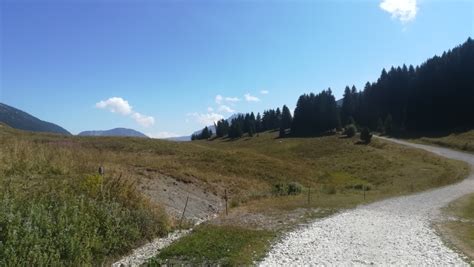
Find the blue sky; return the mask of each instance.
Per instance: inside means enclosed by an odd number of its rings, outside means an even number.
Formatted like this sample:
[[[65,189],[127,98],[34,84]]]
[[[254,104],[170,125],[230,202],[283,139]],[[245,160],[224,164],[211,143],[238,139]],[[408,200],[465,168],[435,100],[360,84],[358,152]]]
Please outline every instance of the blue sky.
[[[299,95],[308,92],[317,92],[330,87],[337,98],[341,97],[345,85],[355,84],[360,90],[365,82],[376,80],[382,69],[403,64],[418,65],[428,58],[464,42],[469,36],[474,37],[474,1],[386,0],[267,1],[259,0],[225,1],[131,1],[89,0],[49,1],[0,0],[0,53],[0,101],[26,111],[42,119],[56,123],[75,133],[85,130],[108,129],[115,127],[130,127],[156,137],[188,134],[217,118],[230,116],[234,112],[261,111],[286,104],[293,109]]]

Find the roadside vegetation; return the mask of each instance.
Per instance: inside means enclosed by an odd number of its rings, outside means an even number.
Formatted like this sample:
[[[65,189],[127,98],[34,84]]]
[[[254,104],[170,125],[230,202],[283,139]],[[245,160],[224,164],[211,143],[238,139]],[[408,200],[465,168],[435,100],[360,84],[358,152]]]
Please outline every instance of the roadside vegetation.
[[[152,266],[188,264],[197,265],[226,266],[247,266],[252,265],[254,261],[263,257],[267,251],[269,244],[275,236],[274,232],[263,230],[254,230],[246,228],[233,226],[219,226],[203,225],[194,230],[193,234],[184,237],[163,250],[158,256],[150,260],[147,265]]]
[[[471,259],[474,259],[474,193],[463,197],[451,203],[448,207],[444,208],[445,213],[453,218],[452,219],[438,226],[439,229],[447,241],[462,252]]]
[[[127,252],[149,238],[167,233],[168,227],[168,219],[162,208],[148,201],[136,190],[133,181],[124,177],[109,175],[103,176],[96,174],[97,161],[85,151],[71,148],[66,138],[60,136],[32,135],[9,129],[1,125],[0,135],[0,266],[78,266],[94,264],[98,265],[105,264],[113,258]],[[36,138],[47,140],[58,142],[57,144],[45,143]]]
[[[469,152],[474,152],[474,130],[458,133],[454,133],[447,135],[439,137],[422,137],[415,140],[420,142],[442,146],[454,149]]]

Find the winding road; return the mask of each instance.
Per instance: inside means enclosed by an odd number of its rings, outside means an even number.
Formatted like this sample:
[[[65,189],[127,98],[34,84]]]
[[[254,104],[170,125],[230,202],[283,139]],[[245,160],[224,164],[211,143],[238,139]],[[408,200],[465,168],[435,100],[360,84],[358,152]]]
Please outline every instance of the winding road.
[[[449,203],[467,194],[474,192],[474,175],[471,170],[469,177],[459,183],[408,196],[393,198],[358,207],[314,222],[295,231],[286,234],[272,249],[266,257],[260,264],[261,266],[290,265],[296,266],[307,265],[407,265],[413,266],[440,265],[469,266],[465,258],[445,245],[432,227],[432,223],[443,219],[440,209]],[[470,164],[472,170],[474,166],[474,155],[437,147],[410,143],[402,141],[382,138],[396,143],[425,150],[445,157],[464,161]]]

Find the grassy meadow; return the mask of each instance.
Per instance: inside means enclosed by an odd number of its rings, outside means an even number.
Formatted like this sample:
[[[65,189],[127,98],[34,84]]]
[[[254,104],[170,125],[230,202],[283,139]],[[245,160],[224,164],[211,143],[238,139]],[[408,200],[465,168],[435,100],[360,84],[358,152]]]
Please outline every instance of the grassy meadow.
[[[201,141],[181,143],[148,139],[100,137],[73,137],[17,131],[2,125],[0,131],[0,265],[98,265],[108,263],[149,239],[165,234],[176,225],[174,218],[168,217],[160,204],[147,199],[136,187],[137,181],[143,177],[142,168],[152,169],[167,177],[196,184],[220,196],[227,190],[230,198],[230,213],[225,224],[201,226],[188,237],[178,242],[159,256],[160,260],[177,258],[181,260],[235,264],[246,264],[258,259],[267,248],[279,230],[254,229],[232,214],[271,214],[275,220],[302,208],[329,210],[336,210],[383,198],[415,192],[456,182],[466,176],[467,168],[465,164],[375,139],[368,145],[359,145],[356,138],[345,138],[338,135],[315,138],[296,138],[278,139],[275,132],[261,134],[257,137],[228,140]],[[104,166],[106,171],[103,177],[96,174],[99,166]],[[311,195],[310,202],[306,201],[308,191]],[[214,243],[206,242],[211,237]],[[297,188],[288,194],[290,188]],[[256,253],[247,253],[250,249]]]
[[[459,150],[474,153],[474,130],[458,133],[453,133],[445,136],[439,137],[422,137],[417,140],[424,143],[437,145],[446,147]]]

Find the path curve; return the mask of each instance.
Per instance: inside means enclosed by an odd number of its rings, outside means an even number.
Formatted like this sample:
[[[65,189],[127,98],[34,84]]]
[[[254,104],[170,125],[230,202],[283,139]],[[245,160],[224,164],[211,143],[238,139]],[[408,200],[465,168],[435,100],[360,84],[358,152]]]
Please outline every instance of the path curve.
[[[407,196],[393,198],[358,207],[314,222],[295,231],[286,234],[282,240],[274,246],[267,256],[260,264],[261,266],[292,265],[296,266],[307,265],[406,265],[414,266],[442,265],[468,266],[465,258],[446,246],[432,228],[432,223],[441,219],[440,209],[449,203],[467,194],[474,192],[474,175],[471,171],[470,176],[459,183]],[[474,166],[474,155],[439,147],[410,143],[403,141],[378,137],[396,143],[425,150],[445,157],[464,161],[470,164],[472,170]]]

